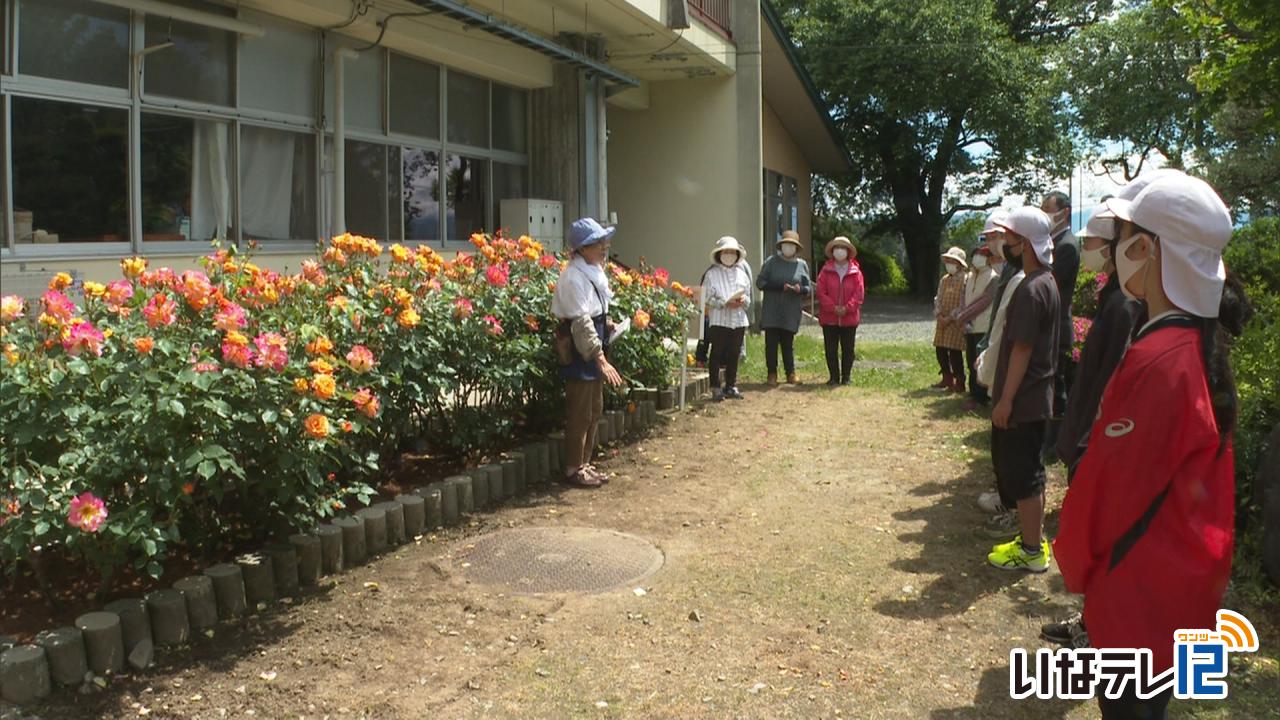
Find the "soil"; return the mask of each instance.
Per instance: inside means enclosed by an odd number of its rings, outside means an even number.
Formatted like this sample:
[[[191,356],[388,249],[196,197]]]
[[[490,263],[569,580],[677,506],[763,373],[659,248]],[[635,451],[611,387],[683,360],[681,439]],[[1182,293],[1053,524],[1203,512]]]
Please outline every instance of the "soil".
[[[649,437],[612,452],[600,465],[614,475],[611,484],[599,490],[559,489],[472,519],[467,526],[422,538],[354,571],[326,580],[317,591],[179,649],[158,652],[160,667],[85,695],[65,693],[36,710],[44,718],[220,718],[629,717],[652,718],[1094,718],[1093,703],[1008,699],[1008,660],[1011,647],[1039,648],[1038,625],[1077,609],[1056,571],[1033,577],[992,569],[984,561],[992,542],[974,532],[984,519],[972,500],[990,485],[983,419],[954,416],[956,400],[935,395],[805,385],[770,390],[745,385],[746,401],[710,405],[672,420]],[[469,538],[500,528],[541,525],[605,528],[643,537],[662,549],[666,565],[636,587],[595,594],[519,595],[467,583],[463,559]],[[1273,654],[1232,663],[1231,700],[1217,707],[1241,717],[1265,717],[1280,706],[1280,667]],[[1280,648],[1280,617],[1239,608],[1254,619],[1265,648]],[[1053,475],[1049,507],[1060,507],[1063,478]]]

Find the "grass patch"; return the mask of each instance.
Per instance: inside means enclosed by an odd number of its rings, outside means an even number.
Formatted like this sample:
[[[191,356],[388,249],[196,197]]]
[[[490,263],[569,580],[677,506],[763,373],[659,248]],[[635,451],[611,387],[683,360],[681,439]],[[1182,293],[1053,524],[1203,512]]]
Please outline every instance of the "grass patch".
[[[898,343],[858,341],[855,352],[856,360],[851,378],[851,386],[857,388],[890,391],[909,391],[924,388],[936,381],[936,363],[933,346],[923,343]],[[823,342],[820,335],[800,333],[795,340],[796,370],[801,380],[806,383],[824,384],[828,376]],[[761,334],[747,337],[747,360],[739,367],[740,382],[746,384],[763,382],[767,374],[764,352],[764,338]]]

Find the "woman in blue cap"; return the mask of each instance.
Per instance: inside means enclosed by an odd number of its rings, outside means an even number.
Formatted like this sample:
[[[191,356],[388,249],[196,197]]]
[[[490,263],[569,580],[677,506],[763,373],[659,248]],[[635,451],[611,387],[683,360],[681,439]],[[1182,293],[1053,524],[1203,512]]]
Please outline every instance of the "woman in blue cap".
[[[566,384],[565,483],[582,487],[598,487],[608,479],[593,467],[589,461],[596,442],[596,427],[603,413],[603,382],[620,385],[621,377],[606,357],[610,326],[607,315],[612,295],[604,269],[614,228],[605,228],[592,218],[583,218],[572,223],[567,234],[573,257],[560,275],[552,301],[552,314],[560,320],[558,334],[571,334],[569,361],[560,370]]]

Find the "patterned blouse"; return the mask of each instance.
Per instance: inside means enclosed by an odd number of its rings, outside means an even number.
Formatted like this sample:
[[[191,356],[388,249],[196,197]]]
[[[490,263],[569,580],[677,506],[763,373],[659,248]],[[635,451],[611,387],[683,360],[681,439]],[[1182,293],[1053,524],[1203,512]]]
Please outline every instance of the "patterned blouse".
[[[965,285],[965,273],[945,274],[940,282],[934,303],[936,313],[948,319],[952,312],[962,307],[964,303]],[[962,326],[951,321],[944,325],[940,319],[936,324],[934,346],[954,350],[965,350],[965,341]]]

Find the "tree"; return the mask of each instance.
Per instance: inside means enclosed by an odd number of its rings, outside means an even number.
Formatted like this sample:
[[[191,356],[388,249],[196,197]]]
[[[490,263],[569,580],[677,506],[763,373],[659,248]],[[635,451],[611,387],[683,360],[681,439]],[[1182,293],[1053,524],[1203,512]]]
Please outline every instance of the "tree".
[[[932,295],[938,276],[940,238],[955,213],[999,206],[1001,192],[1036,194],[1045,191],[1044,177],[1065,175],[1073,159],[1064,98],[1054,93],[1053,71],[1044,60],[1045,52],[1110,10],[1110,0],[859,0],[783,0],[780,4],[784,21],[791,27],[801,53],[823,93],[861,174],[840,181],[849,193],[868,199],[870,205],[889,208],[890,222],[903,237],[909,262],[911,288],[918,295]]]
[[[1211,111],[1189,77],[1189,69],[1199,61],[1199,44],[1171,10],[1146,3],[1131,6],[1109,20],[1084,29],[1070,42],[1062,56],[1065,69],[1063,92],[1069,94],[1075,120],[1085,140],[1101,151],[1093,153],[1109,173],[1118,171],[1124,181],[1135,179],[1156,152],[1172,167],[1184,168],[1197,163],[1210,144],[1212,135],[1207,119]]]

